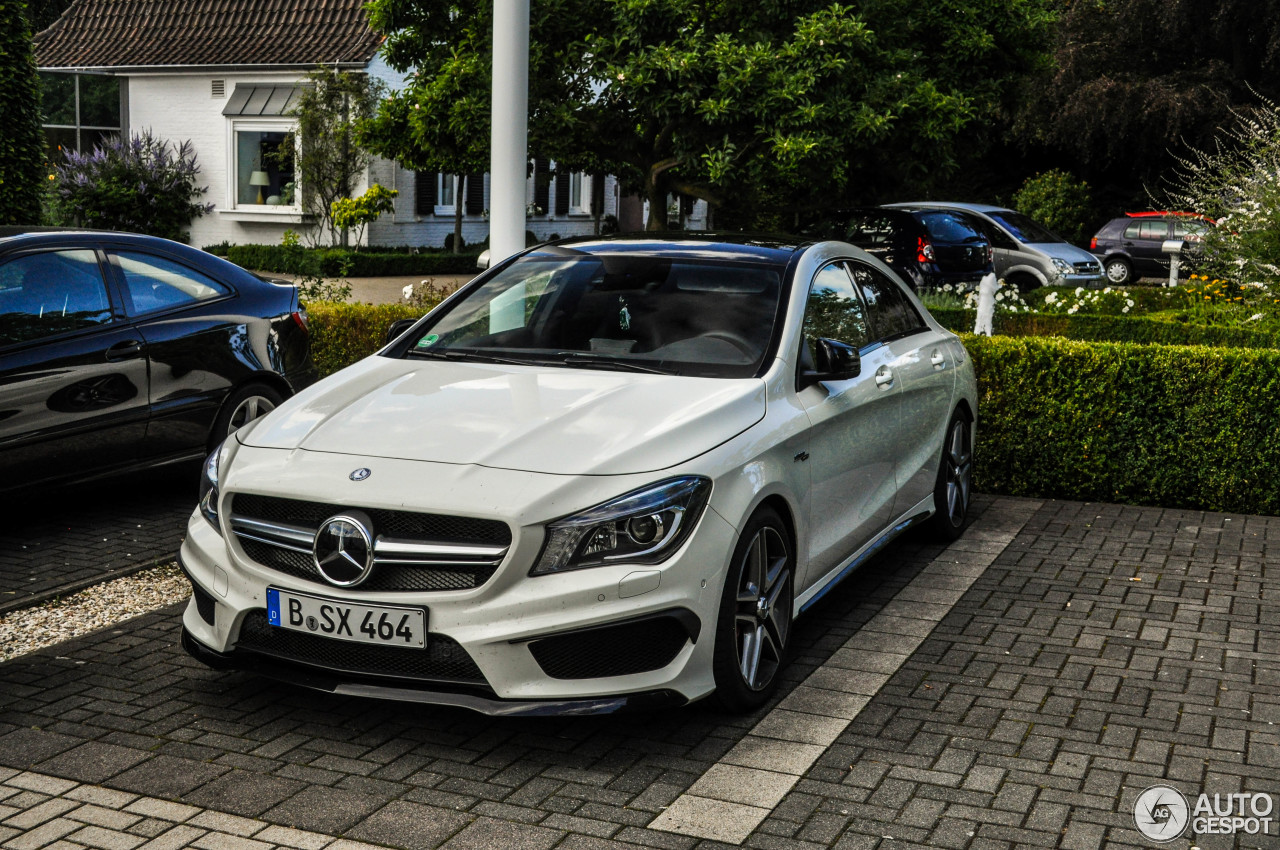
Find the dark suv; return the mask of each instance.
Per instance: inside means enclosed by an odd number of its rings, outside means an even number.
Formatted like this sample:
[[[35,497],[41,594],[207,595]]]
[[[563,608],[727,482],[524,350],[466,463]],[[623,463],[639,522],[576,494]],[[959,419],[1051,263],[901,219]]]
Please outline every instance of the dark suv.
[[[961,215],[953,211],[932,209],[907,210],[878,208],[865,208],[836,212],[821,228],[821,236],[845,241],[865,250],[882,261],[900,275],[907,284],[917,291],[938,288],[945,284],[974,284],[992,269],[993,253],[986,237]]]
[[[1090,242],[1090,251],[1102,261],[1108,281],[1114,285],[1126,284],[1139,277],[1167,277],[1169,273],[1169,256],[1162,252],[1163,241],[1175,239],[1197,244],[1211,223],[1195,213],[1158,211],[1129,213],[1109,222],[1097,232]]]

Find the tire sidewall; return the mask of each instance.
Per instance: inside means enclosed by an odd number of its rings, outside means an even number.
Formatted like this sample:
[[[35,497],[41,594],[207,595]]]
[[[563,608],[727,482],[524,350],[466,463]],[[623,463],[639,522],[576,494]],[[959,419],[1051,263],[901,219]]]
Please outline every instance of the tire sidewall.
[[[751,543],[762,528],[769,527],[777,531],[788,546],[789,568],[787,598],[790,605],[794,606],[795,593],[795,544],[787,525],[773,508],[763,505],[753,513],[740,533],[724,579],[715,631],[713,653],[713,673],[716,684],[716,700],[724,710],[737,714],[749,712],[763,705],[774,693],[791,653],[794,616],[790,620],[780,663],[771,682],[759,691],[748,688],[739,671],[734,628],[737,589],[741,576],[741,567]]]
[[[228,436],[227,432],[232,416],[241,403],[252,396],[260,396],[269,400],[277,407],[284,401],[284,395],[274,387],[266,383],[255,381],[239,387],[226,397],[211,428],[208,440],[208,450],[212,451]]]
[[[935,512],[931,524],[936,536],[948,542],[959,538],[968,524],[972,499],[972,470],[974,455],[972,427],[969,418],[960,410],[956,410],[947,424],[939,460],[939,468],[934,491]],[[947,467],[950,448],[954,431],[958,427],[965,427],[970,459],[970,496],[959,524],[953,523],[946,506]]]

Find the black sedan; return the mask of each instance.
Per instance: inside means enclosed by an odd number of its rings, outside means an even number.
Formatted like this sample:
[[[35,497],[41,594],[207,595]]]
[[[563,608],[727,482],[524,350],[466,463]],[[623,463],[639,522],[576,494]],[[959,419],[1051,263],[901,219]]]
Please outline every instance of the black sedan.
[[[158,238],[123,233],[0,227],[0,492],[76,480],[203,457],[229,433],[315,380],[305,315],[294,287],[265,281],[232,264],[193,248]]]

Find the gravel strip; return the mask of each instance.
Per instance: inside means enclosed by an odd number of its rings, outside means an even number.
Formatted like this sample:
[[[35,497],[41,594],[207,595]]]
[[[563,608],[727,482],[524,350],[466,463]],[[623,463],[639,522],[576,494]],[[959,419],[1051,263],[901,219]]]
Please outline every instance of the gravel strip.
[[[57,599],[36,607],[21,609],[0,617],[0,663],[186,599],[190,594],[190,585],[176,564],[171,563],[94,586],[67,597]]]

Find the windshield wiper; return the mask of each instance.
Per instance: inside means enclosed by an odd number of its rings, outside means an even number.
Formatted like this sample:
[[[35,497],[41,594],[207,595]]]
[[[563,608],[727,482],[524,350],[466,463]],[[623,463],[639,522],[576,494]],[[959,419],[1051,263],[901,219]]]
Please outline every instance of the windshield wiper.
[[[541,365],[542,361],[503,357],[479,352],[448,349],[411,349],[406,353],[416,357],[463,362],[464,361],[492,363],[514,365]]]
[[[565,366],[580,368],[618,370],[653,374],[668,375],[679,374],[673,370],[657,368],[628,361],[586,352],[561,352],[557,355]]]

